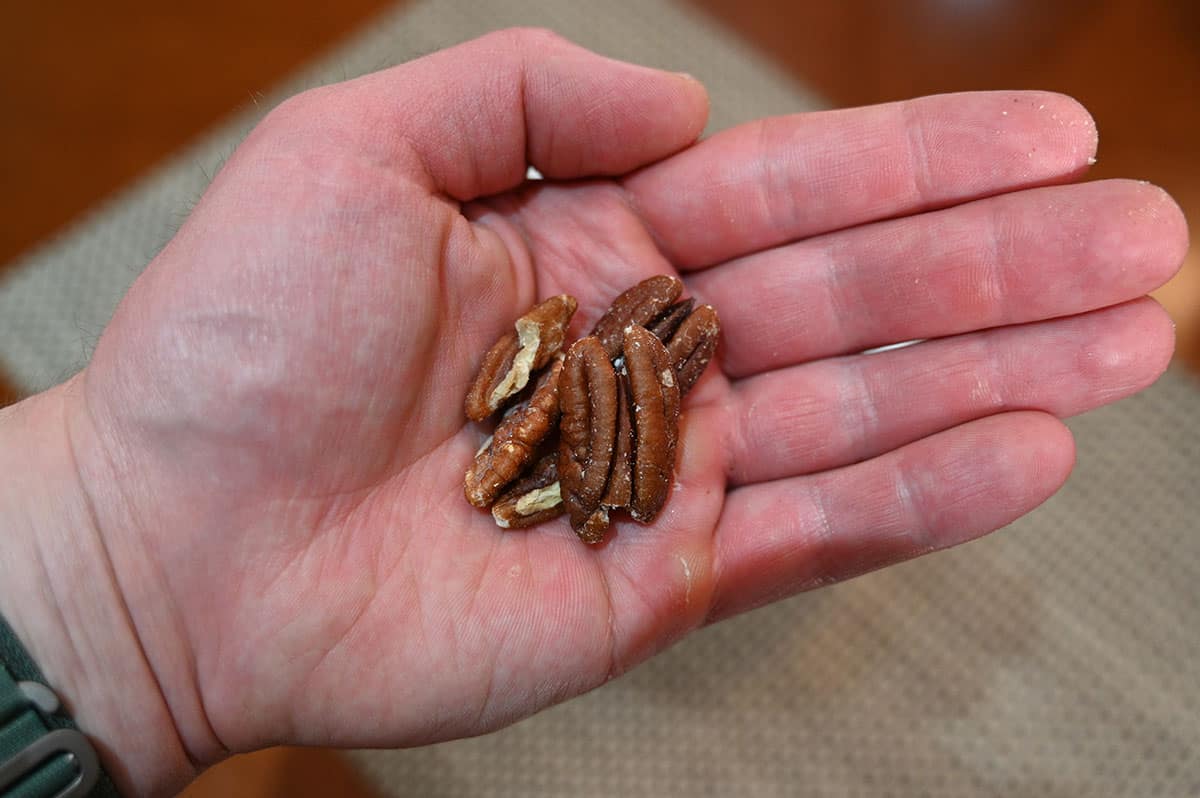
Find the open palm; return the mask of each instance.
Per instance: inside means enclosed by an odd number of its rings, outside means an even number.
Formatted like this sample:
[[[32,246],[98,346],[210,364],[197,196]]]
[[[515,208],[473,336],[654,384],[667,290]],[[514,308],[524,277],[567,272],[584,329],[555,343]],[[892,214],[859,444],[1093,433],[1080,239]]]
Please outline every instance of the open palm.
[[[688,78],[607,61],[542,32],[504,32],[345,84],[307,92],[275,110],[231,158],[189,220],[128,294],[83,377],[87,413],[74,432],[81,468],[95,488],[98,519],[131,615],[189,753],[200,762],[273,742],[402,746],[487,731],[602,683],[707,621],[989,532],[1033,508],[1059,487],[1072,466],[1072,442],[1060,418],[1127,395],[1151,383],[1170,359],[1171,324],[1145,293],[1165,280],[1180,262],[1187,237],[1177,207],[1158,189],[1127,181],[1051,187],[1081,175],[1096,148],[1087,112],[1058,94],[1006,93],[948,96],[858,110],[762,120],[694,144],[707,114],[703,88]],[[564,521],[507,533],[462,499],[462,475],[485,430],[464,420],[461,402],[483,352],[534,301],[564,291],[581,302],[571,333],[584,334],[618,291],[651,274],[675,271],[721,314],[725,333],[717,364],[684,402],[676,490],[653,526],[618,523],[605,546],[582,546]],[[864,356],[865,348],[913,339],[932,339],[914,347]],[[550,179],[525,183],[529,163]]]

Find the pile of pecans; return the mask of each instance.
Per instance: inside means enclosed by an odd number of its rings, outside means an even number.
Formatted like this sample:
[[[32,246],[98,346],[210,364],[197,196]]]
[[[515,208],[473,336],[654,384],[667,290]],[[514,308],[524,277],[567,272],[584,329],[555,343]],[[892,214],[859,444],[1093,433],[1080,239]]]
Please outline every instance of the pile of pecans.
[[[478,508],[490,508],[497,524],[504,528],[524,528],[567,513],[574,531],[587,543],[598,543],[606,535],[612,510],[627,509],[636,522],[652,523],[666,501],[674,469],[681,397],[696,383],[715,351],[720,328],[716,311],[709,305],[694,306],[693,299],[679,300],[683,285],[676,277],[656,275],[620,294],[589,335],[576,341],[563,353],[566,331],[578,303],[569,294],[552,297],[532,308],[489,350],[464,402],[467,417],[478,422],[504,410],[494,433],[477,452],[464,480],[466,500]]]

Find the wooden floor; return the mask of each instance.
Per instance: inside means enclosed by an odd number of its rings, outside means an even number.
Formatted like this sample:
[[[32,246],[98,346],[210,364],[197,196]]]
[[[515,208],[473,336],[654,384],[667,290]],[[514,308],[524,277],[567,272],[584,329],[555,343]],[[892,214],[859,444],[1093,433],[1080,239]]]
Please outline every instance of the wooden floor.
[[[0,37],[0,104],[5,111],[0,136],[0,268],[209,127],[258,91],[263,91],[389,5],[381,0],[174,0],[115,0],[98,4],[22,3],[6,7]],[[1084,101],[1096,116],[1102,136],[1097,176],[1132,176],[1152,180],[1172,190],[1191,218],[1200,218],[1200,149],[1195,146],[1200,113],[1193,86],[1200,85],[1200,3],[1183,0],[992,0],[986,3],[943,0],[692,0],[696,5],[760,48],[839,106],[970,88],[1045,88],[1069,92]],[[363,796],[371,793],[337,755],[326,751],[275,749],[234,759],[208,773],[185,793],[189,798],[344,795]],[[1193,252],[1184,273],[1158,295],[1178,322],[1180,359],[1200,369],[1200,263]],[[0,406],[18,397],[0,373]]]
[[[767,53],[838,105],[858,105],[942,92],[976,89],[1042,88],[1069,93],[1082,101],[1095,116],[1100,133],[1099,160],[1090,177],[1139,177],[1164,186],[1177,198],[1190,220],[1200,220],[1200,108],[1195,87],[1200,84],[1200,2],[1189,0],[862,0],[791,2],[785,0],[694,0],[716,18]],[[1200,371],[1200,254],[1194,246],[1180,275],[1155,295],[1177,322],[1177,360]]]

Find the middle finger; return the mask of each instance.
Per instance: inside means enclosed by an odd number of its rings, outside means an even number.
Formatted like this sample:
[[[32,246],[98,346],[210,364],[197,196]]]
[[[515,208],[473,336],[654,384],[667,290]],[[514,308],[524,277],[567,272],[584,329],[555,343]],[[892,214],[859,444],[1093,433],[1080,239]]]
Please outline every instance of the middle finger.
[[[694,294],[722,309],[725,369],[732,378],[826,357],[917,338],[929,338],[1073,314],[1133,299],[1163,284],[1180,264],[1186,245],[1186,224],[1175,202],[1158,187],[1133,181],[1113,180],[1080,185],[1032,189],[907,218],[881,222],[807,240],[749,256],[686,278]]]

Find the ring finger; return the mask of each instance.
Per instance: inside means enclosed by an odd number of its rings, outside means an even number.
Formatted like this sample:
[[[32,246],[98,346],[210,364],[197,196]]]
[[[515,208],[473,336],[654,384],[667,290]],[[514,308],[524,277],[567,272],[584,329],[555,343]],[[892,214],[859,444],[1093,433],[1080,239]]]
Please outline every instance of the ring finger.
[[[1173,343],[1171,320],[1152,299],[1140,300],[1070,318],[992,330],[933,341],[890,352],[829,359],[736,381],[725,402],[702,410],[726,415],[719,427],[728,430],[726,470],[732,485],[746,484],[817,472],[865,460],[948,428],[991,414],[1033,408],[1064,418],[1129,395],[1151,384],[1168,365]]]

